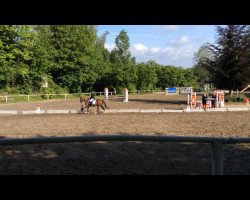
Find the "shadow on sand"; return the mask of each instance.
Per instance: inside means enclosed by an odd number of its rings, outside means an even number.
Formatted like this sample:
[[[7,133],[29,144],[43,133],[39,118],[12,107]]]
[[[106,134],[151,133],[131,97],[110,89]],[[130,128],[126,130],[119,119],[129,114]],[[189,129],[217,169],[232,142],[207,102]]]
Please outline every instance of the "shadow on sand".
[[[129,99],[130,102],[138,102],[142,103],[157,104],[171,104],[182,105],[180,104],[186,105],[187,103],[187,101],[179,100],[165,100],[149,99]]]
[[[9,174],[13,175],[18,174],[28,175],[32,174],[37,175],[43,175],[47,174],[54,175],[66,174],[101,175],[111,174],[112,175],[135,174],[156,175],[160,174],[181,175],[211,175],[211,152],[209,144],[186,143],[142,142],[87,142],[85,143],[46,144],[26,145],[0,146],[0,174],[5,175]],[[229,174],[250,175],[250,149],[248,144],[224,145],[224,174]]]

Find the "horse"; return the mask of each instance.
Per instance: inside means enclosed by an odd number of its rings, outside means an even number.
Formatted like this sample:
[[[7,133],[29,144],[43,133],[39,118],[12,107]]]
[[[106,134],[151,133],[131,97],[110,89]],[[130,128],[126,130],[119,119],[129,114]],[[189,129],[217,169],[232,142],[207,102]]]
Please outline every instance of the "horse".
[[[89,107],[92,106],[96,106],[97,108],[97,113],[100,113],[100,107],[102,107],[102,108],[105,112],[105,108],[108,109],[109,109],[109,108],[104,100],[98,99],[96,99],[94,104],[92,105],[89,104],[89,100],[82,97],[80,97],[80,102],[83,103],[84,101],[85,107],[86,109],[87,107],[87,112],[89,112]]]

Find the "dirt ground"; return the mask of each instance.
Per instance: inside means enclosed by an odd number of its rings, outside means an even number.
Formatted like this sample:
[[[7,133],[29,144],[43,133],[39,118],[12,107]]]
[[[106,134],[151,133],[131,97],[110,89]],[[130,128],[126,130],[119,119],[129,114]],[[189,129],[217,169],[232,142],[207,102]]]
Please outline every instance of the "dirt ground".
[[[146,142],[90,142],[86,143],[56,144],[0,146],[0,174],[211,174],[211,150],[209,144]],[[0,110],[18,110],[18,115],[10,116],[0,116],[0,138],[14,138],[56,136],[68,136],[98,134],[114,134],[169,135],[233,137],[250,137],[250,112],[240,112],[166,113],[152,114],[148,113],[96,114],[63,114],[29,115],[20,115],[22,110],[35,110],[37,104],[42,110],[53,109],[80,109],[79,99],[72,100],[52,100],[40,102],[1,104]],[[108,101],[109,109],[149,109],[166,108],[179,109],[186,108],[187,95],[146,94],[148,95],[130,95],[127,103],[117,100]],[[224,145],[224,174],[250,174],[250,145],[246,144]],[[246,107],[245,104],[238,103],[224,105],[230,107]]]

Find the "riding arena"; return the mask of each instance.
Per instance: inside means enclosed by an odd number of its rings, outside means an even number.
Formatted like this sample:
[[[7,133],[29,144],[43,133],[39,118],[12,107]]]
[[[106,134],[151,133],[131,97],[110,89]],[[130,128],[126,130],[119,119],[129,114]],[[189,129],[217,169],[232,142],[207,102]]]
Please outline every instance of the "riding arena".
[[[142,136],[196,138],[230,138],[235,138],[250,139],[250,108],[249,103],[241,102],[235,103],[219,102],[223,98],[218,96],[218,104],[214,109],[209,102],[205,110],[201,105],[202,93],[176,94],[167,95],[163,92],[142,94],[131,94],[124,88],[124,95],[110,95],[104,91],[104,95],[95,97],[106,102],[108,108],[99,110],[94,106],[87,111],[86,106],[81,111],[82,103],[79,98],[69,99],[54,99],[50,100],[16,103],[0,103],[0,141],[6,140],[6,145],[0,145],[0,174],[177,174],[208,175],[212,173],[212,168],[217,167],[213,162],[216,161],[217,142],[197,142],[196,139],[185,142],[178,142],[178,139],[172,139],[168,142],[160,141],[151,141],[151,139],[140,140],[118,139],[116,137]],[[250,174],[250,144],[242,142],[232,142],[226,143],[222,142],[223,160],[223,174]],[[30,143],[25,141],[12,145],[11,139],[19,139],[73,137],[99,137],[111,136],[117,139],[111,141],[105,139],[81,142],[72,142]],[[218,95],[222,94],[219,90]]]

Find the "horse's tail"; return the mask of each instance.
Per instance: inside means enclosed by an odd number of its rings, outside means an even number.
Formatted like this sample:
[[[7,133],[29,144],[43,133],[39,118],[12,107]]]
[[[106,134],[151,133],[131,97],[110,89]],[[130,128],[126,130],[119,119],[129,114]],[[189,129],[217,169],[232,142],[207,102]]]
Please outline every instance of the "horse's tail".
[[[105,107],[105,108],[109,109],[109,108],[104,100],[103,103]]]

